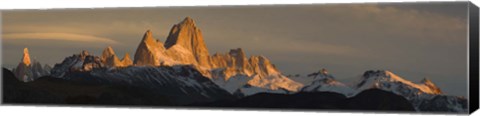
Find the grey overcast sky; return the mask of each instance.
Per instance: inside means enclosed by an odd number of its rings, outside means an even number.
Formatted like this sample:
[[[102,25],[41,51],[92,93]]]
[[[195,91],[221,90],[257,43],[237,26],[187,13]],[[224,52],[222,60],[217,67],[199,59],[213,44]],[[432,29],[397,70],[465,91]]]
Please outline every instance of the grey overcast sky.
[[[78,53],[82,50],[87,50],[99,55],[105,47],[112,46],[120,58],[126,53],[133,54],[144,33],[148,29],[152,30],[155,38],[164,41],[171,27],[187,16],[192,17],[203,33],[206,44],[211,54],[217,52],[224,53],[234,48],[243,48],[250,55],[262,55],[267,57],[285,74],[298,74],[305,75],[316,71],[322,68],[326,68],[341,81],[348,83],[358,80],[360,75],[367,70],[375,70],[380,69],[389,70],[413,82],[418,82],[425,77],[429,78],[447,94],[467,96],[467,76],[466,72],[467,60],[467,2],[446,2],[444,3],[407,3],[385,4],[334,4],[262,6],[194,7],[125,8],[91,9],[29,10],[18,10],[2,11],[2,50],[4,67],[12,68],[16,66],[21,59],[24,47],[28,47],[32,58],[50,65],[61,62],[65,57]]]

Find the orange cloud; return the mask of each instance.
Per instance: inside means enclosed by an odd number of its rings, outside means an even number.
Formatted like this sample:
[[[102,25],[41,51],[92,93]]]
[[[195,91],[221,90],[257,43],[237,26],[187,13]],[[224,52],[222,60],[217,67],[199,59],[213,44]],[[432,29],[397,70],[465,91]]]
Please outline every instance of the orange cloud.
[[[100,37],[89,35],[78,34],[70,33],[12,33],[8,34],[3,34],[2,37],[4,40],[23,39],[45,40],[60,40],[67,41],[86,42],[96,42],[112,44],[119,44],[118,42],[108,38]]]

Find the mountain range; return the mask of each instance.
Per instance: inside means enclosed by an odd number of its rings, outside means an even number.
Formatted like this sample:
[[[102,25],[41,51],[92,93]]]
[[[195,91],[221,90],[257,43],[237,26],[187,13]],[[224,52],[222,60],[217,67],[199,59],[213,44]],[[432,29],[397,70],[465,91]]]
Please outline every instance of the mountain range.
[[[405,110],[466,113],[468,110],[466,97],[445,95],[430,79],[424,79],[418,83],[411,82],[387,70],[369,70],[362,75],[359,82],[352,86],[344,84],[338,80],[325,69],[303,76],[285,76],[266,56],[247,56],[244,50],[240,48],[236,48],[224,53],[218,53],[210,54],[204,41],[202,33],[192,18],[186,17],[182,22],[173,25],[165,42],[161,42],[153,37],[153,33],[149,29],[145,32],[137,48],[132,60],[128,53],[121,59],[116,55],[114,49],[109,46],[104,49],[101,56],[96,56],[86,51],[67,57],[60,63],[55,64],[52,69],[48,65],[42,66],[38,61],[31,61],[26,47],[24,51],[24,55],[17,67],[12,70],[14,76],[24,83],[14,84],[10,86],[20,86],[32,93],[49,93],[40,95],[50,98],[72,99],[72,94],[63,89],[49,86],[44,89],[38,87],[48,83],[59,87],[72,88],[81,92],[82,88],[94,87],[100,91],[93,94],[74,97],[74,101],[91,101],[97,104],[106,104],[102,100],[114,104],[119,102],[127,104],[145,104],[152,99],[161,98],[163,102],[152,105],[211,106],[238,107],[263,107],[292,108],[297,105],[298,108],[347,109],[351,110],[368,108],[372,110],[381,109],[382,104],[394,103],[403,105],[387,107],[387,110]],[[29,99],[25,94],[20,97],[7,97],[7,101],[18,102],[18,98]],[[145,96],[158,96],[137,100],[130,94]],[[374,101],[370,104],[364,101],[370,98],[378,98],[384,101]],[[111,99],[111,97],[129,99],[125,101]],[[311,99],[324,99],[319,101],[305,101]],[[72,85],[65,85],[61,83],[76,83]],[[20,95],[13,90],[14,95]],[[281,105],[276,100],[283,101]],[[324,102],[332,99],[332,102]],[[62,103],[73,103],[71,102],[58,102]],[[344,96],[338,98],[334,96]],[[322,103],[316,105],[312,103]]]

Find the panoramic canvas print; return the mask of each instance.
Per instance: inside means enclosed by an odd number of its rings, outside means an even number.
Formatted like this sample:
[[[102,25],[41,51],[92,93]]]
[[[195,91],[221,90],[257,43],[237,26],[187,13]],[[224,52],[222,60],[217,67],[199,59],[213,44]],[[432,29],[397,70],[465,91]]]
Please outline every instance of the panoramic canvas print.
[[[101,106],[118,107],[151,107],[259,109],[266,110],[347,111],[399,112],[416,113],[468,113],[469,109],[467,61],[468,53],[468,2],[434,2],[430,3],[403,3],[276,5],[189,7],[106,8],[80,9],[6,10],[1,12],[2,64],[3,69],[2,104],[27,105]]]

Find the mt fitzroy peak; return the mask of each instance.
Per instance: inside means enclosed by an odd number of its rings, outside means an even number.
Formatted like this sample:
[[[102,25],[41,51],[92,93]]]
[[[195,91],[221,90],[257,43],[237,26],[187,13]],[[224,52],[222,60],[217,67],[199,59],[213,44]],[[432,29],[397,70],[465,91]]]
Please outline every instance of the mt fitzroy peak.
[[[195,25],[194,20],[188,17],[181,22],[173,26],[165,44],[154,38],[151,31],[149,30],[145,33],[143,38],[139,45],[135,54],[134,60],[134,64],[138,66],[147,65],[157,66],[164,65],[190,64],[204,68],[210,68],[209,57],[209,53],[203,40],[201,32]]]
[[[187,16],[183,21],[173,26],[167,38],[165,44],[154,38],[150,29],[146,32],[136,51],[134,58],[134,66],[141,66],[147,65],[152,66],[162,66],[185,65],[192,65],[205,76],[211,79],[217,84],[232,93],[240,89],[245,86],[249,86],[249,89],[255,88],[252,90],[243,90],[244,93],[253,94],[259,92],[273,91],[282,92],[289,91],[294,92],[300,89],[303,85],[288,78],[282,75],[268,59],[262,56],[251,56],[249,59],[241,48],[231,50],[226,54],[217,53],[212,56],[210,56],[206,46],[200,29],[196,27],[194,20]]]

